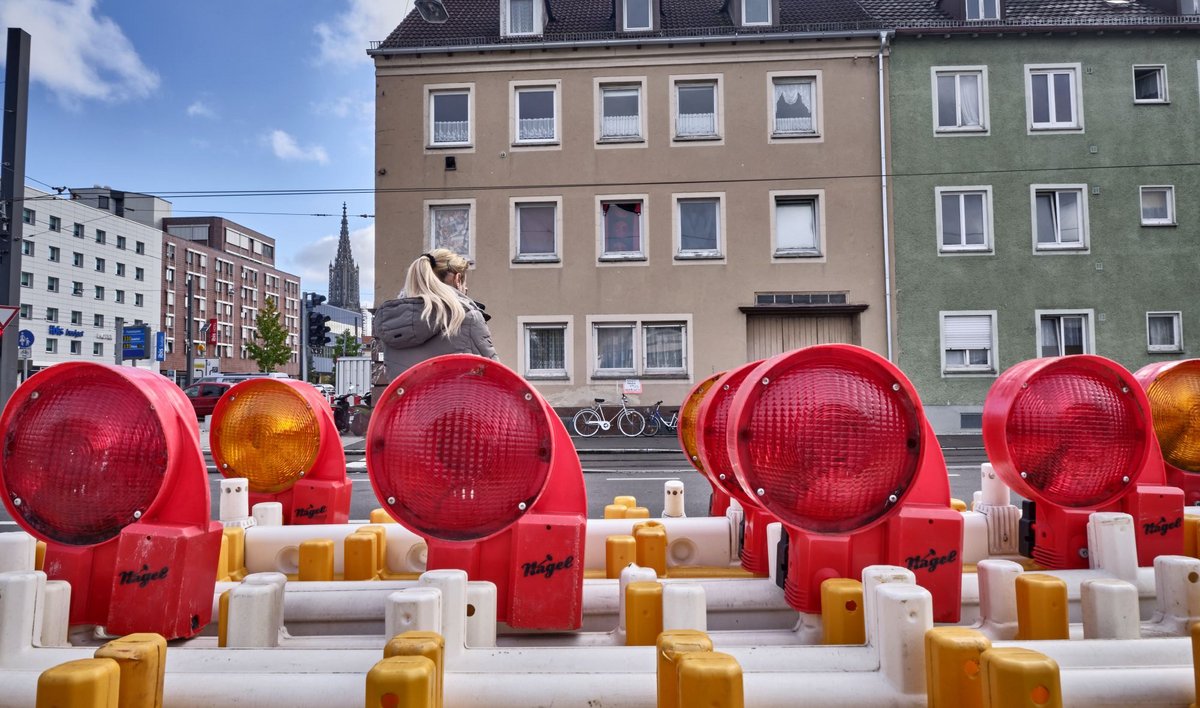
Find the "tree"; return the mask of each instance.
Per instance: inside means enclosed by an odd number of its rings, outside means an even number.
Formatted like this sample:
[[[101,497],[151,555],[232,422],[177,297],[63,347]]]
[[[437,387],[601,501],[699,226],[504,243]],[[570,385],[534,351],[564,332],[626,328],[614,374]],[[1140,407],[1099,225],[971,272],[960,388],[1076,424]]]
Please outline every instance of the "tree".
[[[279,367],[289,362],[293,353],[287,342],[289,331],[281,324],[275,298],[267,296],[263,307],[258,311],[255,321],[256,331],[253,342],[246,343],[246,348],[249,355],[258,365],[260,372],[273,372]]]
[[[345,330],[337,335],[333,348],[333,356],[335,359],[341,357],[355,357],[360,355],[362,351],[362,345],[352,333],[351,331]]]

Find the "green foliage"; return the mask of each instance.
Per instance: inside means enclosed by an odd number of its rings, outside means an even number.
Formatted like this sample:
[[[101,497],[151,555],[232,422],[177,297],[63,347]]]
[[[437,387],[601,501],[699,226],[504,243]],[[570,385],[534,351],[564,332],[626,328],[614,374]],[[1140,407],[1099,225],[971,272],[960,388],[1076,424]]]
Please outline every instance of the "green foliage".
[[[347,330],[337,334],[333,347],[333,354],[334,358],[345,357],[353,357],[360,356],[362,352],[362,345],[353,334],[351,331]]]
[[[272,372],[289,362],[293,353],[287,342],[288,332],[281,322],[275,298],[266,297],[264,306],[258,311],[255,321],[256,331],[254,341],[245,345],[250,358],[256,361],[261,372]]]

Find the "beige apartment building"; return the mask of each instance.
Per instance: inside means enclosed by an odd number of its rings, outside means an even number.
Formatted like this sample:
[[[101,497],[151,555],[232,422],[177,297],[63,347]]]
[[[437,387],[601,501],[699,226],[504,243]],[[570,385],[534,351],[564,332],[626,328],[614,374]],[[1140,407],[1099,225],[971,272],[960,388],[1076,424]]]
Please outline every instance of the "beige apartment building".
[[[433,247],[451,247],[471,258],[470,294],[486,304],[499,358],[529,380],[557,407],[587,406],[595,398],[615,400],[632,379],[641,385],[633,403],[677,406],[695,383],[714,373],[809,344],[848,341],[887,355],[889,335],[881,151],[880,62],[886,62],[886,44],[855,3],[835,0],[816,8],[782,0],[644,0],[540,2],[517,0],[446,0],[449,22],[429,25],[415,12],[373,50],[377,79],[376,304],[397,294],[410,261]]]

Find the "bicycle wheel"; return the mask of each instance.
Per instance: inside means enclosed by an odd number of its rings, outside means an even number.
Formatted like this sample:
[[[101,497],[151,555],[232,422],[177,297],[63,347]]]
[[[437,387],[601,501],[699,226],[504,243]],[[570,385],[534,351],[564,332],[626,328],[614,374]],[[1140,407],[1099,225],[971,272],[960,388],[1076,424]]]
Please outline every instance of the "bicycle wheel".
[[[646,419],[644,429],[642,435],[650,437],[655,436],[659,431],[662,421],[659,416],[652,414]]]
[[[621,433],[629,437],[636,437],[640,435],[645,427],[645,420],[643,415],[635,410],[625,409],[618,418],[618,427]]]
[[[594,409],[586,408],[577,412],[572,419],[572,425],[577,434],[584,437],[590,437],[596,434],[601,428],[601,420],[599,415]]]

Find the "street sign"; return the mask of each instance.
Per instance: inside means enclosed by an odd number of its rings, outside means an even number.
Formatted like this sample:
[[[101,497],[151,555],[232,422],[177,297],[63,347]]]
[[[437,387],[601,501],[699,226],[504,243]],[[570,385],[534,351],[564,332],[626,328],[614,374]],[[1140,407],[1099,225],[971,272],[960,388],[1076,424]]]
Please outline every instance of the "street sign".
[[[23,329],[19,331],[18,345],[20,349],[27,349],[31,347],[35,341],[35,335],[29,330]]]
[[[122,359],[148,359],[149,325],[137,325],[123,327],[122,334]]]
[[[640,379],[626,379],[623,384],[623,393],[628,394],[642,394],[642,385]]]
[[[155,360],[161,362],[165,360],[165,333],[161,331],[155,333]]]
[[[9,325],[19,311],[19,306],[0,306],[0,330],[2,330]]]
[[[208,319],[206,333],[206,345],[215,351],[218,338],[218,321],[216,318]]]
[[[19,348],[18,353],[18,360],[26,360],[31,359],[31,349],[27,348]]]

